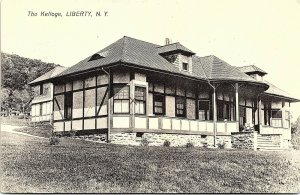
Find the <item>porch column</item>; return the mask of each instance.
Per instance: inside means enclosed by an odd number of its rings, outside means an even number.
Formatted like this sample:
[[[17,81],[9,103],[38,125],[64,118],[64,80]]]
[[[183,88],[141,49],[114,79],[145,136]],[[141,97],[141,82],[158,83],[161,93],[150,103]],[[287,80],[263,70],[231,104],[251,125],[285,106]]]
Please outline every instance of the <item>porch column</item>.
[[[213,88],[213,119],[214,135],[214,147],[216,147],[216,141],[217,125],[217,110],[216,95],[216,89],[214,85]]]
[[[261,102],[261,98],[259,94],[258,99],[258,109],[257,107],[258,111],[258,132],[260,132],[262,123],[262,116],[261,107],[262,109]]]
[[[239,129],[239,97],[238,93],[239,87],[238,83],[235,83],[235,98],[236,112],[236,122],[238,123],[237,128],[238,131]]]

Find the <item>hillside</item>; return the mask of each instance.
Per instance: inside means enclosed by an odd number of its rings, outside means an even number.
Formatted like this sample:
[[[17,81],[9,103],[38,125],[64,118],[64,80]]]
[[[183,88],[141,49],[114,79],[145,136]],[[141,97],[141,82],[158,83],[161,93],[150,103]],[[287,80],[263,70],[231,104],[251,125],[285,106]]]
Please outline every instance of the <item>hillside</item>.
[[[22,111],[23,109],[28,110],[29,108],[28,104],[33,96],[31,88],[28,83],[38,77],[47,72],[58,65],[53,63],[49,63],[43,62],[41,60],[25,58],[15,54],[9,54],[1,52],[1,98],[2,99],[1,110],[8,110],[10,109],[15,110]]]

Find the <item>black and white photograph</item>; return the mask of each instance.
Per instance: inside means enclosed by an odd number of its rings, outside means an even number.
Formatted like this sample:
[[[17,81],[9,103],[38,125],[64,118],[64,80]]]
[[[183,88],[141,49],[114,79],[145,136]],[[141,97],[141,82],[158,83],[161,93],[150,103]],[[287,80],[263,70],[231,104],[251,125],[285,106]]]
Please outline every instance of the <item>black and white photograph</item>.
[[[300,193],[300,0],[109,0],[1,0],[1,115],[0,148],[0,192],[4,194],[11,193],[224,193]]]

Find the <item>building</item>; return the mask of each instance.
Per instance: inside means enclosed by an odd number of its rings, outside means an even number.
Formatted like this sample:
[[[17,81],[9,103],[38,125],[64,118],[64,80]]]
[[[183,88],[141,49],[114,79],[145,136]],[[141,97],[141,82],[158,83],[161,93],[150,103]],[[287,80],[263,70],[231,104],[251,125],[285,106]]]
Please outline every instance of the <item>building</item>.
[[[48,80],[51,78],[65,70],[66,68],[61,66],[57,66],[48,72],[42,75],[29,83],[30,86],[32,86],[34,93],[34,97],[31,103],[31,114],[32,116],[31,121],[34,122],[40,122],[51,121],[52,119],[53,107],[52,102],[53,104],[53,84]]]
[[[64,71],[51,79],[54,84],[54,120],[55,132],[64,134],[75,130],[77,135],[91,135],[86,137],[96,139],[101,135],[107,135],[103,140],[115,143],[139,144],[145,139],[149,141],[150,145],[161,145],[166,140],[170,141],[172,145],[183,145],[190,141],[197,146],[217,145],[224,144],[228,147],[251,148],[263,148],[264,143],[270,146],[282,148],[287,146],[291,138],[291,133],[289,109],[290,103],[298,101],[273,85],[263,80],[266,72],[254,66],[244,67],[234,67],[215,56],[197,57],[195,53],[178,42],[161,46],[125,36],[119,40]],[[251,140],[244,142],[245,138]]]

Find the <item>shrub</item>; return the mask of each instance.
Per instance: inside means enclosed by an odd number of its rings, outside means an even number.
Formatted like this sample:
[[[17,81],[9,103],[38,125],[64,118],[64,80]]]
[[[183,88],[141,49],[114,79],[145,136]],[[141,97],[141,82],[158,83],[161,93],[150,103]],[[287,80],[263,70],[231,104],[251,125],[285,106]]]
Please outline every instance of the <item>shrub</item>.
[[[222,143],[218,143],[217,145],[219,149],[224,149],[226,144],[225,142],[220,142]]]
[[[189,141],[186,145],[187,148],[193,148],[194,146],[194,144],[193,143]]]
[[[149,144],[149,142],[147,138],[142,138],[141,141],[141,146],[148,146]]]
[[[163,146],[168,147],[170,147],[171,143],[169,140],[165,140],[163,144]]]
[[[49,144],[52,145],[57,145],[60,141],[60,139],[59,138],[55,136],[51,136],[49,140]]]

